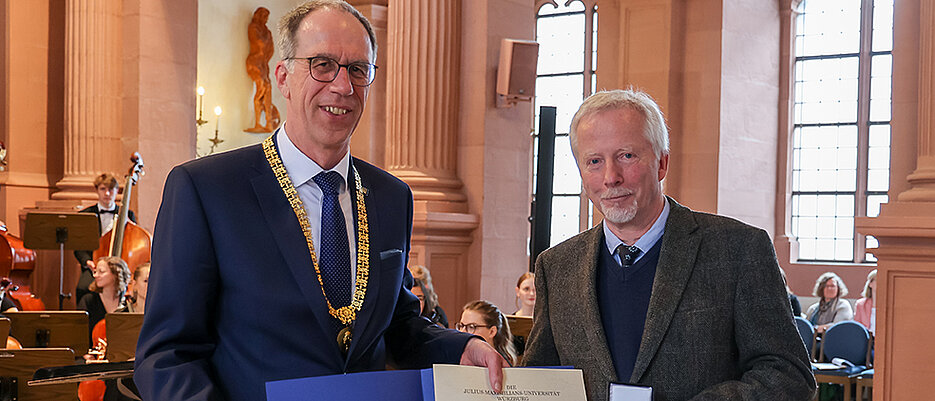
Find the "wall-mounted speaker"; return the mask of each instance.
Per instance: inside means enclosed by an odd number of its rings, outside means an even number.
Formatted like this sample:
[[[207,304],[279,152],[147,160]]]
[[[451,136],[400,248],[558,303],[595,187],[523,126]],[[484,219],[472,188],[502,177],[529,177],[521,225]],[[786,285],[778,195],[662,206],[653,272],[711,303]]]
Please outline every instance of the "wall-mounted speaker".
[[[510,107],[518,101],[531,101],[535,93],[535,85],[539,43],[534,41],[511,39],[502,39],[499,60],[497,82],[497,107]]]

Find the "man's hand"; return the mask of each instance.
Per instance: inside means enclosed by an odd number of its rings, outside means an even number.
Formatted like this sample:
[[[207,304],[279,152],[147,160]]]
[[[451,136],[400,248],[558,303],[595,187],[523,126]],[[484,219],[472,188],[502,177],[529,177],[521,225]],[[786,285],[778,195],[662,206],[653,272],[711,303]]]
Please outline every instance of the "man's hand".
[[[91,260],[87,260],[89,261],[86,261],[86,265],[89,269],[93,271],[96,267],[95,263]]]
[[[493,347],[483,340],[475,337],[470,339],[465,348],[460,361],[461,365],[485,367],[488,368],[489,379],[492,389],[499,394],[502,390],[503,367],[509,367],[509,365],[505,360]]]

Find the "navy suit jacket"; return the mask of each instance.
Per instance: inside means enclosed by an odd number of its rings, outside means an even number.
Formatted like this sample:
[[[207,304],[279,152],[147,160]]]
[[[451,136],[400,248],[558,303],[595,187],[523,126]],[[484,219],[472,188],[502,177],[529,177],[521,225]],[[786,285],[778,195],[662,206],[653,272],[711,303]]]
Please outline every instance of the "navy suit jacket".
[[[174,168],[169,174],[155,227],[148,302],[136,354],[135,381],[144,400],[265,400],[265,381],[385,369],[388,350],[398,366],[405,368],[429,367],[433,363],[458,363],[470,335],[442,329],[419,317],[419,301],[404,284],[412,280],[407,265],[412,223],[412,193],[407,185],[393,176],[356,158],[351,160],[362,178],[370,228],[370,274],[365,301],[355,324],[353,341],[346,359],[337,348],[334,328],[298,221],[263,154],[261,146],[257,145],[195,160]]]

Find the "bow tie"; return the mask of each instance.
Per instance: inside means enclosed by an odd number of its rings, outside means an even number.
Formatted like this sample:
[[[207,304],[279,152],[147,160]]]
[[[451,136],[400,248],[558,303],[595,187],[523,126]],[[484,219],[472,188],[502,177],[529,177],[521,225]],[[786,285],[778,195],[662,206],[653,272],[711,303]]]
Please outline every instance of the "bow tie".
[[[117,211],[115,210],[102,210],[98,212],[101,214],[116,214]]]

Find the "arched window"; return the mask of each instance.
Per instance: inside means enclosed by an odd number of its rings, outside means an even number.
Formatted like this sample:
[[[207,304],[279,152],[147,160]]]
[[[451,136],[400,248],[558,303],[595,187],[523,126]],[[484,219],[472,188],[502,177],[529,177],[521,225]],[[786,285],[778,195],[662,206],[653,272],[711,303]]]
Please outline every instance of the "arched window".
[[[866,262],[875,260],[864,250],[876,245],[875,240],[855,233],[854,217],[878,215],[880,204],[887,202],[890,138],[893,0],[803,0],[797,10],[795,48],[793,124],[791,179],[792,184],[791,231],[799,243],[798,261]]]
[[[551,245],[557,244],[590,227],[592,209],[587,198],[583,193],[579,174],[570,149],[568,133],[572,116],[585,97],[593,93],[596,84],[595,76],[597,29],[597,11],[596,0],[536,0],[536,39],[540,46],[537,72],[535,106],[535,133],[539,133],[538,116],[539,106],[553,106],[557,107],[555,154],[541,156],[554,158],[554,166],[550,236]],[[532,149],[539,149],[536,141]],[[534,154],[535,160],[541,155]]]

